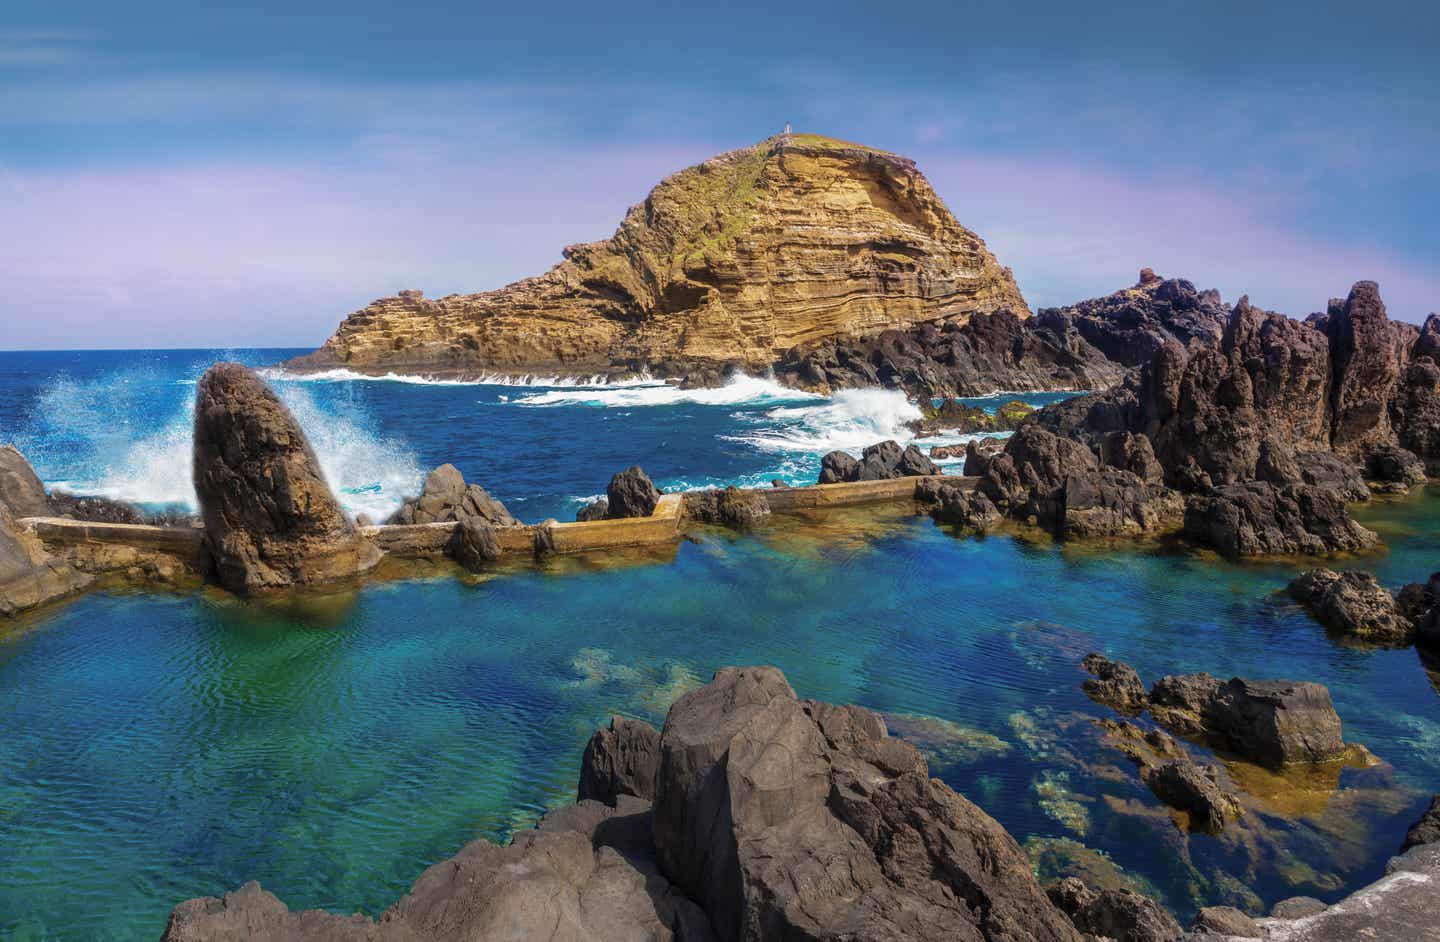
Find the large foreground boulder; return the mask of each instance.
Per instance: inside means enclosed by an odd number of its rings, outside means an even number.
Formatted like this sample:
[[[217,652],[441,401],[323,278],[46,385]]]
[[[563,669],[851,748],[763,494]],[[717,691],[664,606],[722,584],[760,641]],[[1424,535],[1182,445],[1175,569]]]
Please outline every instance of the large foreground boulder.
[[[50,555],[34,535],[22,530],[6,504],[0,502],[0,617],[9,617],[84,588],[92,581],[90,576],[76,570],[68,564]]]
[[[423,874],[410,893],[376,919],[293,912],[253,883],[226,897],[190,900],[173,911],[163,942],[318,939],[334,942],[419,942],[436,938],[486,942],[521,939],[622,942],[792,939],[963,942],[1082,942],[1081,934],[1041,890],[1020,847],[996,821],[935,778],[914,746],[889,736],[882,718],[864,709],[799,700],[778,669],[723,668],[708,685],[677,700],[661,733],[642,723],[617,720],[590,740],[581,777],[582,801],[551,813],[503,849],[481,839]],[[1140,910],[1127,899],[1118,910]],[[654,807],[642,799],[653,787]]]
[[[607,487],[605,519],[620,519],[652,516],[662,494],[642,469],[636,465],[614,475]]]
[[[290,411],[254,372],[238,363],[220,363],[208,370],[198,383],[194,430],[194,481],[209,548],[220,583],[233,591],[244,592],[326,582],[363,573],[374,567],[382,555],[377,547],[362,539],[325,482],[313,450]]]
[[[24,455],[13,445],[0,446],[0,503],[6,506],[14,518],[45,516],[50,514],[46,492],[42,482]]]

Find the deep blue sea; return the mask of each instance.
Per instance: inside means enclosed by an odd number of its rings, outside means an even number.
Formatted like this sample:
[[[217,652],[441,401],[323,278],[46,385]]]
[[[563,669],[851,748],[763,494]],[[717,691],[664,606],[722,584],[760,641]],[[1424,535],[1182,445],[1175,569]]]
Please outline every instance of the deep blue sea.
[[[582,748],[591,730],[616,711],[660,723],[671,701],[724,664],[771,663],[783,668],[799,694],[906,715],[893,723],[930,751],[932,771],[987,809],[1026,847],[1043,876],[1068,869],[1153,892],[1182,915],[1213,901],[1260,907],[1296,893],[1332,899],[1374,878],[1440,781],[1440,695],[1414,651],[1343,647],[1279,593],[1297,566],[1227,564],[1207,555],[1136,546],[1064,547],[1029,534],[958,539],[924,518],[880,509],[811,521],[779,521],[748,537],[714,534],[656,558],[561,563],[467,583],[447,578],[372,583],[317,620],[256,609],[220,594],[98,593],[0,632],[0,935],[5,940],[157,939],[174,902],[259,880],[293,906],[376,913],[406,891],[420,871],[479,835],[499,840],[572,796]],[[351,512],[383,517],[437,464],[449,460],[525,519],[568,518],[620,468],[640,463],[662,488],[814,481],[822,453],[904,435],[915,408],[897,393],[863,389],[821,399],[745,377],[720,390],[684,391],[654,384],[584,388],[359,379],[342,373],[301,381],[266,372],[310,435],[329,479]],[[1313,680],[1329,685],[1349,739],[1367,745],[1384,763],[1303,787],[1232,766],[1257,799],[1240,825],[1218,838],[1183,834],[1116,753],[1097,744],[1077,662],[1092,649],[1131,662],[1147,680],[1178,670]],[[298,351],[223,351],[0,353],[0,441],[16,441],[49,485],[159,505],[192,503],[188,469],[193,382],[218,358],[269,366]],[[1440,494],[1433,491],[1360,511],[1388,548],[1358,562],[1393,587],[1440,569]]]

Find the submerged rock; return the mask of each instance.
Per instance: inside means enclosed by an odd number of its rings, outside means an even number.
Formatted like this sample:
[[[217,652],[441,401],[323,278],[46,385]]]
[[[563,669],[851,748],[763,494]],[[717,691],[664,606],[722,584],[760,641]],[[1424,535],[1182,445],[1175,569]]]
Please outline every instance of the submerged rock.
[[[1141,780],[1161,802],[1189,816],[1190,829],[1217,835],[1242,814],[1240,802],[1227,776],[1214,765],[1199,765],[1187,750],[1172,738],[1159,730],[1144,731],[1133,723],[1104,720],[1099,725],[1106,730],[1105,742],[1121,751],[1137,766]]]
[[[1110,939],[1116,942],[1177,942],[1183,933],[1179,924],[1155,901],[1133,890],[1121,889],[1092,890],[1077,878],[1067,877],[1049,886],[1045,889],[1051,901],[1069,917],[1077,929],[1091,937]]]
[[[1338,572],[1328,569],[1317,569],[1305,572],[1291,582],[1288,588],[1290,595],[1309,609],[1322,624],[1346,635],[1373,642],[1404,644],[1408,642],[1414,630],[1412,621],[1400,612],[1395,597],[1379,583],[1372,573],[1352,570]]]
[[[634,466],[614,475],[607,488],[606,519],[618,519],[651,516],[661,496],[660,492],[640,467]]]
[[[314,453],[294,417],[274,393],[249,369],[234,362],[213,365],[198,382],[194,429],[194,481],[209,550],[222,586],[241,592],[323,582],[353,576],[373,568],[382,555],[374,545],[362,539],[327,486]]]
[[[1121,662],[1112,661],[1097,653],[1093,653],[1083,658],[1082,667],[1094,677],[1083,682],[1082,689],[1095,702],[1111,707],[1124,715],[1134,716],[1142,712],[1148,704],[1148,693],[1137,672],[1130,666]]]
[[[436,468],[427,477],[419,497],[406,499],[400,509],[387,522],[393,524],[422,524],[476,519],[493,527],[514,526],[519,524],[500,501],[493,498],[479,485],[467,484],[461,472],[448,462]]]
[[[51,513],[43,484],[26,458],[14,445],[0,446],[0,503],[7,507],[14,518],[47,516]]]

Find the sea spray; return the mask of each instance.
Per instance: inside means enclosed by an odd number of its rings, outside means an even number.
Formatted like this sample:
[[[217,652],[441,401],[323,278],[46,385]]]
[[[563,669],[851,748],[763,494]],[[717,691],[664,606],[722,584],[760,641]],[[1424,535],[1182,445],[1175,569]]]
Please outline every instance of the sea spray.
[[[358,382],[393,383],[428,386],[490,386],[536,388],[600,389],[665,385],[647,374],[627,379],[611,380],[600,374],[588,376],[519,375],[484,373],[471,377],[460,376],[444,377],[388,372],[381,374],[370,374],[343,368],[306,372],[291,371],[281,367],[266,367],[257,371],[263,378],[272,381],[321,383]]]
[[[553,390],[519,397],[513,400],[515,404],[526,406],[584,406],[604,408],[627,408],[689,404],[704,405],[734,405],[791,402],[822,399],[819,395],[783,386],[769,378],[737,374],[720,387],[698,388],[683,388],[677,385],[655,382],[585,390]]]
[[[37,397],[26,428],[17,438],[50,487],[87,495],[96,495],[157,507],[195,508],[191,455],[194,408],[193,379],[181,382],[143,370],[129,370],[79,381],[61,375],[51,382]],[[340,398],[319,402],[302,386],[282,382],[272,384],[309,437],[326,477],[346,511],[381,519],[397,508],[404,497],[417,492],[424,475],[412,450],[404,442],[379,435],[371,419],[355,404]],[[197,375],[207,363],[195,365]]]

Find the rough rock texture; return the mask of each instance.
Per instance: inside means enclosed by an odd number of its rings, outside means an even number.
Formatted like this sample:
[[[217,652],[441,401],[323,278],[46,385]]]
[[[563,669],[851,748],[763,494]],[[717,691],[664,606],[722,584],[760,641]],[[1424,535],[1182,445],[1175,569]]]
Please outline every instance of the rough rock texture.
[[[919,404],[923,418],[909,422],[907,426],[920,436],[932,435],[943,430],[967,434],[975,433],[1012,431],[1036,409],[1028,404],[1017,400],[1004,403],[992,414],[981,408],[967,405],[953,398],[947,398],[937,407],[931,405],[929,399],[922,399]]]
[[[513,526],[519,523],[508,511],[502,503],[492,497],[479,485],[467,484],[461,472],[448,462],[436,468],[426,477],[420,497],[406,499],[400,508],[387,522],[393,524],[420,524],[466,520],[473,518],[494,526]]]
[[[1143,277],[1134,287],[1066,308],[1045,310],[1026,320],[1005,311],[975,315],[967,321],[920,325],[857,339],[837,338],[799,347],[786,355],[775,371],[785,381],[820,390],[857,386],[898,387],[926,397],[991,395],[997,391],[1102,390],[1117,384],[1129,369],[1143,364],[1165,343],[1212,342],[1219,337],[1227,313],[1216,291],[1197,292],[1190,282]]]
[[[584,751],[578,789],[578,800],[594,800],[613,806],[623,794],[650,801],[654,800],[656,776],[659,764],[660,733],[647,723],[616,716],[611,719],[610,725],[596,730]]]
[[[50,555],[34,535],[21,529],[5,503],[0,503],[0,617],[8,617],[84,588],[92,581],[92,577]]]
[[[1203,673],[1165,677],[1155,683],[1150,696],[1150,712],[1156,721],[1177,734],[1202,741],[1269,767],[1277,767],[1295,763],[1322,763],[1343,759],[1345,751],[1340,722],[1326,687],[1312,682],[1258,681],[1234,678],[1227,682]]]
[[[614,475],[607,486],[606,519],[618,519],[651,516],[661,496],[660,492],[640,467],[634,466]]]
[[[710,684],[681,698],[672,708],[663,731],[654,813],[655,841],[663,871],[702,904],[721,938],[931,939],[1033,942],[1079,939],[1078,933],[1043,895],[1019,846],[991,817],[927,773],[925,761],[912,746],[887,736],[883,720],[866,710],[799,701],[780,672],[770,667],[720,670]]]
[[[1193,933],[1213,936],[1217,935],[1239,938],[1263,938],[1263,933],[1259,925],[1252,917],[1237,909],[1227,906],[1202,907],[1197,913],[1191,927]]]
[[[684,513],[690,518],[706,523],[740,529],[746,529],[757,524],[770,514],[770,506],[764,494],[760,491],[729,486],[723,489],[687,492],[683,498]]]
[[[1105,730],[1104,741],[1124,753],[1137,767],[1141,780],[1161,802],[1188,815],[1189,829],[1218,835],[1231,822],[1240,817],[1242,809],[1233,784],[1221,766],[1211,763],[1201,764],[1177,741],[1160,730],[1143,730],[1134,723],[1103,720],[1098,723]]]
[[[1082,689],[1095,702],[1108,706],[1123,714],[1132,716],[1140,714],[1148,706],[1148,693],[1137,672],[1130,666],[1122,662],[1112,661],[1097,653],[1093,653],[1083,658],[1082,667],[1094,677],[1083,682]]]
[[[1185,509],[1182,496],[1162,484],[1150,482],[1130,470],[1101,465],[1095,453],[1082,442],[1057,435],[1035,424],[1026,423],[1007,441],[1003,454],[985,459],[978,451],[967,454],[966,474],[976,471],[981,477],[978,487],[1003,513],[1020,520],[1035,522],[1067,537],[1138,536],[1178,529]]]
[[[1396,600],[1397,611],[1415,627],[1415,640],[1418,647],[1434,652],[1440,651],[1440,571],[1431,575],[1426,583],[1412,583],[1405,586],[1397,593]]]
[[[545,274],[485,293],[426,300],[417,290],[380,300],[347,318],[321,349],[292,363],[298,367],[565,373],[627,372],[647,365],[655,373],[688,373],[730,364],[763,369],[796,344],[1002,309],[1029,314],[1009,270],[1000,266],[977,235],[957,223],[912,161],[903,157],[814,135],[780,136],[712,159],[663,179],[605,241],[565,247],[563,262]]]
[[[194,481],[209,548],[220,584],[239,592],[329,581],[366,572],[379,561],[381,551],[358,535],[325,482],[313,451],[290,411],[251,370],[235,362],[213,365],[198,383],[194,427]]]
[[[1186,499],[1183,532],[1188,539],[1210,546],[1227,556],[1294,555],[1318,555],[1336,552],[1355,552],[1375,546],[1379,535],[1355,522],[1336,492],[1309,485],[1290,485],[1280,488],[1265,482],[1225,485]]]
[[[1076,877],[1066,877],[1047,887],[1046,892],[1052,902],[1069,916],[1077,929],[1091,937],[1110,939],[1116,942],[1174,942],[1182,936],[1181,928],[1171,915],[1153,900],[1133,890],[1124,888],[1094,891]]]
[[[915,498],[918,502],[928,506],[931,517],[939,523],[954,525],[964,532],[985,532],[1001,522],[1001,515],[991,500],[984,494],[959,482],[952,482],[939,478],[927,478],[917,486]]]
[[[488,564],[500,558],[502,551],[495,529],[490,523],[478,516],[466,516],[460,520],[445,547],[446,554],[471,571],[481,571]]]
[[[596,734],[586,754],[580,789],[613,798],[614,807],[590,800],[556,811],[502,849],[482,840],[424,872],[410,893],[377,919],[291,912],[253,883],[226,897],[191,900],[174,909],[163,942],[313,939],[418,942],[423,939],[667,940],[930,940],[950,942],[1081,942],[1082,936],[1040,888],[1020,847],[996,821],[935,778],[914,746],[888,735],[882,718],[864,709],[799,700],[777,669],[727,668],[675,703],[662,732],[620,720]],[[1119,926],[1141,909],[1126,900],[1113,908]],[[630,793],[643,791],[653,782],[654,807]]]
[[[292,913],[275,897],[253,882],[221,899],[206,897],[180,904],[173,911],[161,942],[290,942],[301,939],[323,942],[422,942],[439,939],[474,940],[546,939],[561,942],[676,940],[712,942],[715,938],[704,915],[693,902],[675,891],[657,869],[648,842],[648,806],[643,802],[623,799],[618,809],[587,801],[549,814],[534,830],[521,833],[505,848],[480,839],[424,872],[408,894],[374,921],[362,916],[337,916],[315,911]]]
[[[1406,644],[1413,635],[1414,625],[1397,607],[1396,598],[1380,584],[1372,573],[1352,570],[1338,572],[1328,569],[1318,569],[1305,572],[1291,582],[1288,588],[1290,595],[1309,609],[1321,623],[1348,636],[1369,642]]]
[[[842,482],[881,480],[912,476],[940,475],[941,469],[913,444],[902,448],[892,439],[866,447],[858,460],[843,451],[833,451],[823,457],[818,483],[823,484]]]
[[[1331,444],[1338,453],[1363,457],[1376,446],[1394,442],[1395,434],[1390,418],[1389,404],[1400,377],[1400,360],[1397,348],[1397,335],[1388,319],[1376,282],[1362,281],[1355,284],[1343,304],[1333,303],[1325,328],[1330,341],[1333,376],[1331,395],[1332,415]]]
[[[1425,813],[1410,828],[1400,849],[1402,853],[1416,846],[1440,842],[1440,795],[1436,795]]]
[[[44,486],[28,461],[15,446],[7,444],[0,448],[0,504],[7,506],[13,517],[18,518],[50,515],[50,511]]]
[[[606,519],[609,509],[608,500],[604,498],[599,498],[583,506],[576,514],[576,521],[581,522],[588,522]]]

